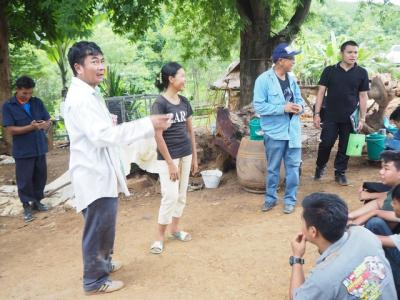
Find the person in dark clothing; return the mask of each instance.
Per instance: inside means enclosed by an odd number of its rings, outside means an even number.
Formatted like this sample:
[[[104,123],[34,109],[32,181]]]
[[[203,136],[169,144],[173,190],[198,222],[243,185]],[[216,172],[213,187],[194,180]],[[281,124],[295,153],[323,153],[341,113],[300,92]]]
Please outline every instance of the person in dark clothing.
[[[44,198],[44,189],[47,178],[46,154],[48,150],[47,138],[45,133],[51,126],[50,116],[41,100],[36,97],[32,97],[33,90],[35,86],[33,79],[27,76],[22,76],[16,80],[16,92],[14,96],[4,103],[3,110],[3,125],[9,134],[13,136],[13,147],[12,154],[15,160],[16,168],[16,178],[18,189],[18,194],[24,209],[24,218],[25,222],[29,222],[33,220],[32,210],[47,211],[48,209],[45,205],[39,202]]]
[[[326,67],[321,75],[315,108],[314,119],[314,124],[316,128],[321,129],[322,128],[314,178],[314,180],[320,180],[324,174],[331,150],[339,135],[339,142],[338,149],[334,164],[335,172],[335,181],[341,185],[348,185],[347,179],[345,175],[347,168],[349,158],[346,154],[346,150],[349,136],[353,131],[353,126],[351,122],[350,117],[359,105],[359,122],[357,131],[360,131],[365,123],[367,96],[369,85],[368,73],[365,69],[357,65],[358,49],[357,43],[353,41],[347,41],[341,45],[340,50],[342,60],[335,65]],[[326,92],[327,92],[324,111],[324,119],[321,124],[321,110]]]

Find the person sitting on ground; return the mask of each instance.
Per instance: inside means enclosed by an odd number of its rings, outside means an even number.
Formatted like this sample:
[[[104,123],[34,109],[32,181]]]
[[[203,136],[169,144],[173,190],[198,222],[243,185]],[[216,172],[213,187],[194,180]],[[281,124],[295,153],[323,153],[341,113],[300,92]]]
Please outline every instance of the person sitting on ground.
[[[293,256],[289,257],[292,270],[289,294],[291,299],[323,300],[336,299],[340,300],[351,299],[396,299],[396,291],[392,273],[389,263],[386,258],[379,239],[366,229],[360,226],[351,226],[346,230],[348,210],[346,203],[336,195],[324,193],[314,193],[305,197],[302,203],[303,210],[302,215],[302,232],[297,235],[291,244]],[[306,242],[310,242],[316,246],[321,256],[317,259],[317,264],[306,280],[303,268]]]
[[[400,300],[400,184],[393,189],[392,194],[392,199],[391,204],[393,208],[394,212],[386,212],[380,215],[376,213],[380,217],[374,217],[368,221],[368,229],[375,233],[381,241],[385,251],[386,256],[391,266],[396,287],[398,298]],[[393,229],[387,224],[393,222],[398,225]]]
[[[386,213],[388,211],[394,211],[390,204],[392,200],[392,192],[391,190],[386,193],[385,192],[375,193],[370,193],[363,191],[360,194],[362,200],[366,199],[370,201],[362,207],[350,213],[348,217],[349,222],[358,225],[364,224],[376,214],[379,216]],[[391,188],[400,183],[400,151],[386,150],[381,153],[382,166],[379,172],[383,184]]]
[[[385,147],[386,149],[395,150],[400,150],[400,130],[398,130],[391,137],[387,137],[385,140]],[[394,124],[398,129],[400,129],[400,106],[398,106],[391,114],[389,118],[390,122]]]

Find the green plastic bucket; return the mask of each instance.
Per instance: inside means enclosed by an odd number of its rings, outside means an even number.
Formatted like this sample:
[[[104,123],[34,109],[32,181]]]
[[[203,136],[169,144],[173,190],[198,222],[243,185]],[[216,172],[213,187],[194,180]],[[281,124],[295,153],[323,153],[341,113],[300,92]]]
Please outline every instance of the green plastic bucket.
[[[365,143],[366,136],[363,134],[357,134],[351,133],[349,137],[349,138],[346,151],[346,155],[351,156],[361,156],[362,154],[362,149]]]
[[[250,132],[250,140],[263,140],[263,134],[260,123],[260,119],[258,118],[254,118],[249,122]]]
[[[385,140],[386,136],[378,133],[373,133],[366,136],[367,148],[368,159],[376,161],[380,160],[380,155],[383,150],[384,150],[385,146]]]

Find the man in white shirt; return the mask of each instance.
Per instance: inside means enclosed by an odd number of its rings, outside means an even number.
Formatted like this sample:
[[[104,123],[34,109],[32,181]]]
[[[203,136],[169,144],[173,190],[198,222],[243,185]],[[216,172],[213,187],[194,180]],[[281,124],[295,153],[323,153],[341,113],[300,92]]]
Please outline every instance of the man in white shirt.
[[[70,141],[70,165],[69,169],[75,196],[75,205],[78,212],[82,211],[85,221],[82,242],[82,247],[84,267],[83,278],[83,287],[86,294],[108,293],[121,289],[124,284],[120,281],[108,280],[109,274],[120,268],[123,264],[111,260],[114,244],[116,219],[119,191],[129,195],[119,151],[119,145],[130,145],[141,139],[153,136],[155,129],[167,129],[170,125],[170,116],[166,115],[151,116],[135,121],[114,126],[111,115],[98,91],[97,85],[103,80],[105,68],[103,54],[100,48],[93,42],[82,41],[74,44],[69,50],[68,59],[74,75],[64,104],[64,118]]]

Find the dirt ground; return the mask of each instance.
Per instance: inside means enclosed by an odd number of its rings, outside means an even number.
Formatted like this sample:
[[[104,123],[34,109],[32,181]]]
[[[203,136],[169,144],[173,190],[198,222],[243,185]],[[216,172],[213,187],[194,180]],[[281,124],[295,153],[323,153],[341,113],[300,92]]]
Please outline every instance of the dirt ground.
[[[282,214],[282,203],[266,214],[260,211],[263,195],[253,194],[243,191],[238,184],[235,172],[225,173],[219,189],[190,192],[181,227],[193,234],[193,241],[186,243],[171,241],[166,243],[164,253],[158,256],[149,253],[149,247],[155,234],[160,196],[143,192],[120,201],[114,258],[122,261],[125,266],[111,277],[125,281],[126,286],[123,290],[108,295],[90,296],[94,299],[247,299],[288,299],[288,287],[290,276],[288,258],[291,254],[289,242],[300,229],[300,210],[298,206],[294,214],[286,215]],[[81,241],[83,218],[73,210],[67,211],[54,210],[47,213],[39,213],[35,221],[25,226],[21,217],[0,217],[0,299],[86,299],[82,292],[81,282],[82,276]],[[346,187],[337,186],[333,180],[333,168],[330,164],[326,179],[319,183],[312,182],[316,154],[315,147],[303,154],[303,172],[299,194],[299,199],[312,192],[319,191],[337,193],[344,198],[352,209],[358,207],[357,190],[362,181],[378,179],[378,165],[368,163],[365,158],[354,158],[350,160],[348,176],[352,184]],[[53,179],[67,169],[68,149],[57,149],[48,155],[49,179]],[[11,184],[14,170],[12,166],[0,166],[0,184]],[[312,268],[318,255],[313,245],[308,245],[305,268],[307,272]]]

